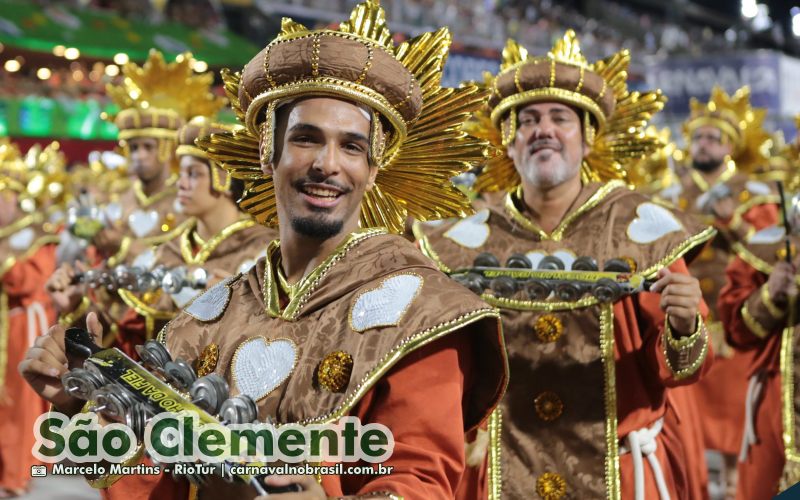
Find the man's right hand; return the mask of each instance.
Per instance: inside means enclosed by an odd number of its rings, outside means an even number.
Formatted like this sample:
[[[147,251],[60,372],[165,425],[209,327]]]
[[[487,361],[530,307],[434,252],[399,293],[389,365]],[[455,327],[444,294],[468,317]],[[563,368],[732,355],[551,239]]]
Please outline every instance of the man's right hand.
[[[48,280],[46,284],[46,289],[50,296],[57,311],[63,314],[69,313],[75,310],[83,297],[86,293],[86,286],[82,284],[73,284],[72,281],[78,271],[85,272],[88,268],[81,262],[77,260],[75,269],[67,263],[62,264],[53,274]]]
[[[18,367],[21,374],[25,380],[39,396],[53,404],[56,409],[70,416],[79,412],[84,403],[82,400],[73,397],[66,393],[61,382],[61,376],[75,366],[69,366],[64,343],[66,327],[56,325],[51,327],[47,334],[37,338],[34,344],[27,352],[25,357]],[[102,328],[95,313],[90,313],[87,319],[87,327],[95,342],[99,343],[102,333]]]
[[[773,270],[768,279],[767,284],[770,298],[774,303],[782,305],[786,304],[790,296],[797,296],[797,286],[795,281],[796,267],[788,262],[780,261],[774,266]]]

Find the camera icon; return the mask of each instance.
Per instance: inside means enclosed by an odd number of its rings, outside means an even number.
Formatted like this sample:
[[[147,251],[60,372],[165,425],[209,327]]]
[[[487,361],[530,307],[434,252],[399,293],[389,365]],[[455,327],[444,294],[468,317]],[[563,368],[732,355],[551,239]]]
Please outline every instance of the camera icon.
[[[42,465],[35,465],[31,466],[31,477],[45,477],[47,474],[47,470],[46,466]]]

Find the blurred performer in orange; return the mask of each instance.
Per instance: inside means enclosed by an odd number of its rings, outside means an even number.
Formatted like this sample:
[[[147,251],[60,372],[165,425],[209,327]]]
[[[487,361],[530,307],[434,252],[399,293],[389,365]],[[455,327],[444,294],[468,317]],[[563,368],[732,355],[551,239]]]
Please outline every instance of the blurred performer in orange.
[[[194,115],[212,116],[226,103],[225,98],[214,95],[211,89],[213,73],[195,74],[192,68],[194,59],[188,54],[182,55],[178,62],[166,63],[160,52],[152,51],[142,67],[130,62],[123,67],[124,80],[119,86],[107,85],[109,96],[123,109],[113,119],[120,130],[119,139],[129,161],[128,171],[136,177],[131,189],[123,193],[113,210],[110,205],[102,208],[105,214],[114,214],[107,225],[93,236],[92,241],[100,260],[91,264],[110,269],[120,264],[135,265],[137,258],[152,260],[153,247],[179,237],[194,222],[185,218],[176,199],[178,175],[175,153],[178,129]],[[116,342],[133,356],[132,345],[144,343],[145,337],[137,334],[128,340],[118,327],[127,308],[114,291],[109,292],[100,287],[86,291],[83,287],[70,287],[70,278],[76,270],[68,263],[63,265],[48,285],[63,324],[84,325],[87,312],[95,311],[108,332],[108,342]]]
[[[752,381],[747,395],[748,405],[743,442],[743,458],[738,465],[739,486],[736,499],[769,498],[800,481],[800,459],[797,387],[798,382],[798,342],[799,338],[797,288],[800,278],[797,274],[800,218],[800,196],[795,195],[788,209],[788,224],[776,224],[752,233],[744,241],[733,244],[737,255],[727,269],[728,285],[722,290],[719,303],[720,317],[724,323],[730,344],[748,354],[749,364],[741,368]],[[777,205],[766,205],[774,211]],[[800,178],[794,173],[794,183]]]
[[[527,499],[537,494],[543,498],[684,498],[688,496],[679,438],[664,427],[667,388],[696,382],[712,361],[703,319],[705,311],[698,282],[689,275],[686,262],[715,232],[628,189],[624,181],[630,161],[656,149],[659,141],[643,134],[648,119],[664,105],[660,92],[630,93],[625,79],[630,55],[626,50],[592,64],[586,62],[573,31],[568,31],[545,56],[533,56],[512,40],[506,45],[500,73],[487,84],[493,90],[487,108],[468,129],[471,134],[491,140],[503,154],[490,160],[475,184],[478,191],[506,191],[501,203],[486,202],[473,217],[443,223],[414,225],[422,250],[446,271],[486,266],[486,251],[508,266],[570,271],[615,270],[654,280],[651,290],[630,294],[605,293],[585,294],[571,282],[546,285],[531,279],[516,289],[497,279],[481,297],[502,311],[510,362],[510,381],[507,393],[489,425],[489,498]]]
[[[725,341],[725,333],[716,311],[719,292],[725,284],[725,268],[732,256],[731,244],[744,236],[750,225],[767,225],[772,221],[767,210],[760,205],[772,192],[768,185],[754,179],[753,172],[767,163],[762,147],[770,137],[762,127],[766,110],[752,108],[749,101],[749,88],[744,87],[731,96],[715,86],[708,104],[692,99],[690,116],[684,125],[684,134],[689,147],[687,164],[679,164],[674,173],[674,182],[659,195],[704,223],[714,225],[720,232],[690,266],[691,273],[699,279],[704,298],[711,310],[707,326],[716,356],[715,362],[708,375],[697,384],[672,391],[670,397],[681,422],[677,432],[694,431],[686,439],[693,478],[706,476],[705,448],[722,453],[724,464],[722,482],[729,497],[734,495],[736,484],[736,461],[742,449],[742,437],[748,381],[745,366],[749,365],[748,354],[734,351]],[[733,217],[736,204],[755,207],[753,211],[743,210],[744,217]],[[707,495],[705,480],[698,487]]]
[[[31,476],[31,466],[37,463],[30,452],[34,444],[33,426],[36,418],[47,410],[47,404],[24,381],[16,368],[38,336],[45,334],[55,315],[43,285],[56,267],[56,246],[59,237],[45,231],[43,226],[47,221],[43,205],[30,191],[37,193],[46,192],[47,186],[29,182],[38,174],[24,163],[16,146],[6,141],[0,143],[0,433],[0,497],[16,496],[25,493]]]

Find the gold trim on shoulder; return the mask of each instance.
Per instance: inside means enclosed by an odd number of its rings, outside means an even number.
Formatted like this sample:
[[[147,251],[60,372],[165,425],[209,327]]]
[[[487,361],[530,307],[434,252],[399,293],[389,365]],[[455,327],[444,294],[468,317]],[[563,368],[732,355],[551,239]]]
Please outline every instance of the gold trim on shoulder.
[[[165,182],[163,189],[151,196],[147,196],[144,192],[141,180],[136,180],[133,184],[133,192],[138,202],[142,208],[146,208],[155,203],[171,195],[175,195],[177,192],[177,187],[175,187],[178,180],[177,174],[172,174]]]
[[[42,221],[43,217],[40,213],[36,212],[20,218],[5,227],[0,228],[0,239],[5,238],[16,233],[21,230],[31,225]]]
[[[273,264],[273,257],[280,249],[280,241],[276,239],[271,242],[267,249],[265,264],[263,289],[262,293],[267,312],[271,317],[280,318],[290,321],[296,319],[311,294],[333,265],[343,258],[351,248],[366,239],[383,234],[387,234],[387,230],[382,228],[360,229],[348,235],[324,261],[292,287],[297,286],[296,296],[292,297],[282,312],[279,305],[278,283],[275,278],[277,271]]]
[[[712,187],[699,172],[693,168],[688,169],[691,180],[701,192],[706,192]],[[719,177],[715,182],[715,184],[724,183],[728,181],[737,172],[735,163],[732,161],[728,161],[725,170],[721,173]]]
[[[561,241],[566,231],[572,223],[584,214],[594,208],[604,199],[610,194],[620,188],[626,188],[625,182],[618,180],[613,180],[606,183],[602,186],[582,205],[575,210],[567,214],[552,233],[548,234],[529,219],[517,208],[516,203],[518,200],[522,204],[522,185],[518,186],[516,190],[507,194],[505,204],[505,209],[512,219],[525,229],[538,235],[542,240]]]
[[[250,219],[242,219],[228,226],[207,241],[200,243],[200,247],[196,254],[193,253],[191,237],[196,235],[196,221],[181,232],[179,242],[181,255],[185,263],[197,265],[203,264],[210,256],[220,243],[229,237],[238,232],[251,227],[256,224],[254,220]]]
[[[422,223],[418,221],[414,221],[412,228],[412,231],[419,245],[419,248],[421,252],[435,263],[439,270],[445,273],[450,273],[451,269],[443,262],[431,244],[427,236],[422,228]]]

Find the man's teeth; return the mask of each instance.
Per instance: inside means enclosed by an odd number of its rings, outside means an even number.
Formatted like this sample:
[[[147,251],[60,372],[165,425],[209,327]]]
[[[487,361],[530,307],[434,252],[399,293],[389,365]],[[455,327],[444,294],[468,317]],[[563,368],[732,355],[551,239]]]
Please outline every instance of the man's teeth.
[[[321,188],[305,187],[304,190],[305,193],[316,197],[325,198],[335,198],[339,195],[339,191],[330,190]]]

